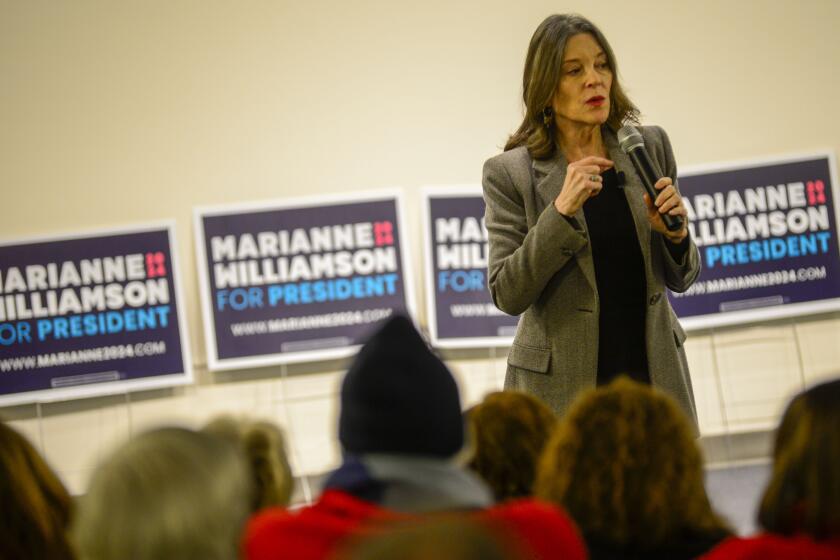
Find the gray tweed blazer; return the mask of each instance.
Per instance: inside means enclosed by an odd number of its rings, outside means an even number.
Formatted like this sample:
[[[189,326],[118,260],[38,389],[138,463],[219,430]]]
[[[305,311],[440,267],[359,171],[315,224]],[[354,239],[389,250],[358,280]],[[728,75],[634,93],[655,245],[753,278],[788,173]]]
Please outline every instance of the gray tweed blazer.
[[[508,314],[521,316],[507,362],[505,388],[523,390],[544,399],[557,413],[562,415],[579,392],[596,384],[599,335],[599,302],[591,248],[588,242],[585,216],[582,208],[575,216],[577,225],[562,217],[553,206],[566,176],[567,161],[561,153],[549,160],[533,160],[523,146],[488,159],[483,168],[483,188],[486,207],[485,218],[489,239],[489,287],[496,306]],[[611,159],[626,178],[625,192],[633,216],[645,264],[647,291],[646,335],[650,377],[653,385],[673,396],[697,426],[692,385],[683,346],[686,336],[665,295],[665,287],[682,293],[696,280],[700,270],[699,253],[693,241],[681,262],[674,261],[664,244],[669,241],[650,228],[643,198],[644,189],[628,156],[620,149],[614,132],[603,126],[603,134]],[[667,135],[660,127],[640,127],[649,153],[666,177],[677,178],[676,164]]]

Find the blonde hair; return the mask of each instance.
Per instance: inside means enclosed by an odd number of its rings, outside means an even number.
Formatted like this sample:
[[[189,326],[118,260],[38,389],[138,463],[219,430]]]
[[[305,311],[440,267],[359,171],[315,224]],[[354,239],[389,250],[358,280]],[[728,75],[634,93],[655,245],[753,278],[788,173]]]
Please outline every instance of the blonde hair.
[[[767,531],[788,535],[802,531],[816,539],[837,538],[840,534],[840,380],[833,380],[816,386],[796,396],[786,410],[776,436],[772,477],[765,491],[759,510],[759,521]]]
[[[61,560],[74,558],[66,535],[72,513],[72,499],[59,479],[30,442],[10,426],[0,421],[0,503],[3,509],[3,521],[0,525],[0,558],[36,558],[48,560]]]
[[[81,500],[74,532],[81,560],[109,560],[113,559],[154,560],[165,558],[216,560],[232,560],[238,557],[241,530],[248,516],[251,496],[250,481],[244,459],[235,447],[218,437],[180,428],[163,428],[141,434],[118,449],[99,466],[91,479],[87,495]]]
[[[618,546],[651,548],[670,542],[684,531],[724,535],[728,532],[727,524],[713,512],[704,487],[701,453],[695,443],[690,423],[673,399],[649,386],[621,377],[609,385],[583,394],[575,402],[551,439],[540,462],[535,490],[537,495],[566,509],[578,524],[587,539],[603,540]]]
[[[213,420],[204,427],[202,431],[224,437],[242,449],[249,463],[254,489],[252,511],[257,511],[265,507],[289,505],[293,487],[293,478],[287,455],[284,435],[280,428],[274,423],[224,415]]]

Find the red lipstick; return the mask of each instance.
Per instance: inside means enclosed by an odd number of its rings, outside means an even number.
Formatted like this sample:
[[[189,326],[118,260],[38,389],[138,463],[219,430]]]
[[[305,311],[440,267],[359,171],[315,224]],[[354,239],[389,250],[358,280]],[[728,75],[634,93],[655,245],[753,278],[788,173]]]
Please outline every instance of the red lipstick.
[[[591,106],[598,107],[604,104],[606,98],[602,96],[593,96],[586,101],[586,104]]]

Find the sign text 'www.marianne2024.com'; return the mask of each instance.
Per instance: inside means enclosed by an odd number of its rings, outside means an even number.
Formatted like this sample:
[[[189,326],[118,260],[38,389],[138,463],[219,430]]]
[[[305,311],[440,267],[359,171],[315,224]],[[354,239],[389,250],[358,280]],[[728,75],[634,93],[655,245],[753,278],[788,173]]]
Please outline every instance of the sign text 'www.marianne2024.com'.
[[[335,358],[350,355],[376,324],[395,313],[411,311],[410,279],[398,195],[379,194],[373,198],[359,196],[340,200],[326,199],[198,210],[196,220],[208,356],[211,368],[220,369]]]
[[[170,224],[34,240],[19,240],[0,245],[0,404],[73,398],[186,383],[191,379],[173,244],[172,228]]]
[[[684,294],[670,294],[672,305],[686,327],[699,328],[812,313],[840,308],[840,252],[837,239],[836,176],[833,154],[825,154],[721,166],[708,166],[680,175],[679,182],[689,213],[691,233],[699,249],[703,267],[700,279]]]

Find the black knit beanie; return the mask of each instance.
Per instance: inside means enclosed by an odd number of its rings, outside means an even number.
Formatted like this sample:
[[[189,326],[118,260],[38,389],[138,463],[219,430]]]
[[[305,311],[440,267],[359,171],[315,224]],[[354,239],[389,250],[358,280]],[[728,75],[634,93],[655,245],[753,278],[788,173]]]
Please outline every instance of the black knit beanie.
[[[381,453],[439,457],[450,457],[461,449],[464,439],[458,388],[449,370],[430,350],[409,319],[403,316],[395,316],[384,323],[361,349],[343,380],[339,424],[339,439],[345,451],[352,454]]]

